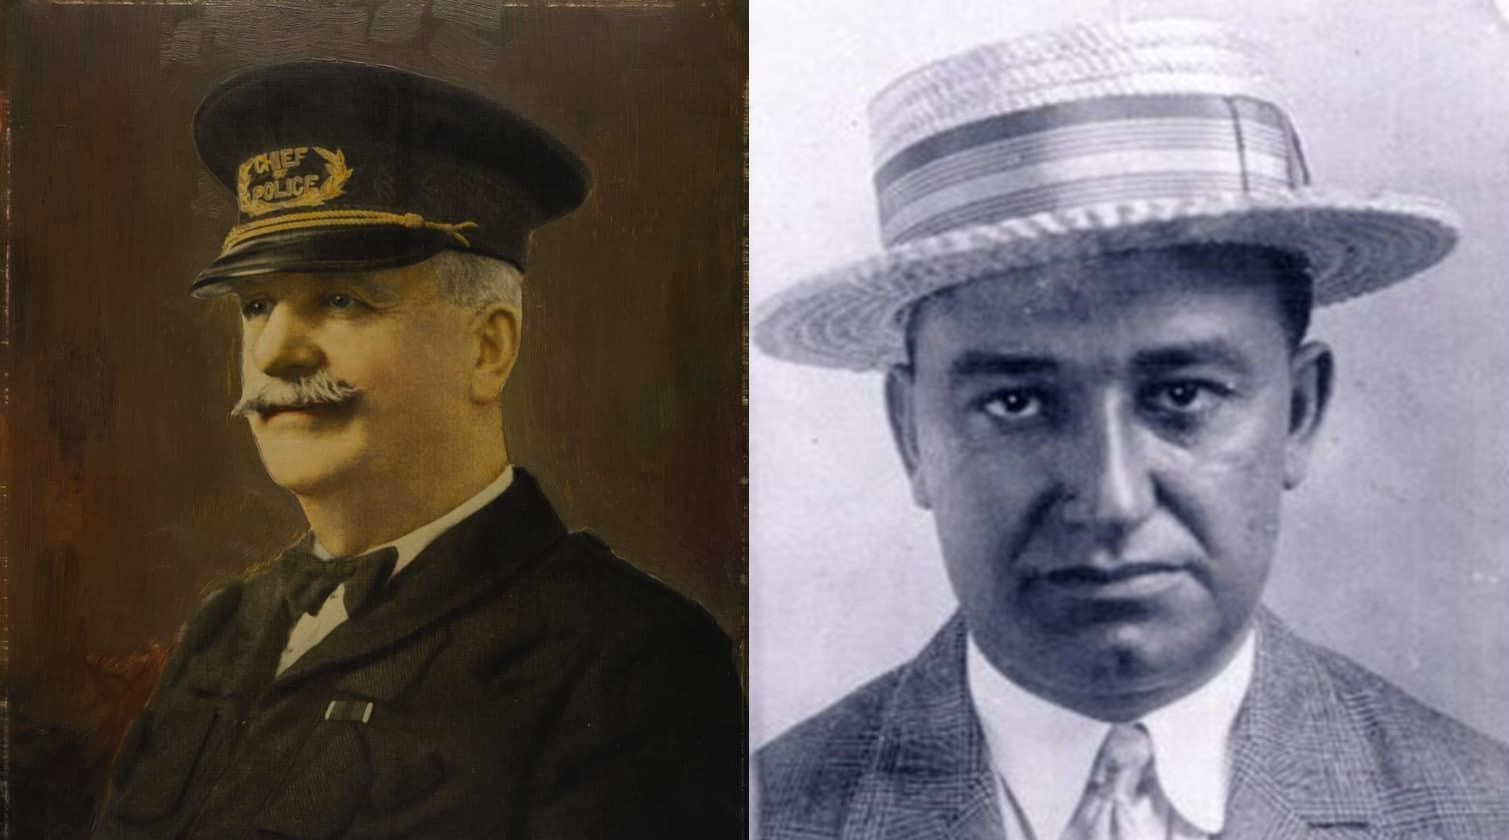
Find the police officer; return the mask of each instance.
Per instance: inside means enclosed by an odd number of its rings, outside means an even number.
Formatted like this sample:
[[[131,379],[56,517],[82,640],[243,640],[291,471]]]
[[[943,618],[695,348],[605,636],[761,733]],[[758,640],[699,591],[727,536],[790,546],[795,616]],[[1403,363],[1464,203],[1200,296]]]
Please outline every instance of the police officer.
[[[150,703],[121,748],[96,837],[725,837],[743,831],[743,703],[728,640],[705,612],[620,560],[592,535],[567,532],[532,477],[508,458],[499,400],[520,348],[523,276],[531,230],[576,208],[588,193],[588,173],[575,155],[547,133],[496,103],[447,84],[387,68],[322,61],[263,67],[231,79],[208,95],[195,117],[196,142],[206,166],[235,196],[239,214],[218,258],[192,283],[195,297],[233,296],[241,320],[242,394],[234,413],[246,418],[270,478],[296,496],[311,532],[273,562],[210,596],[186,626]]]

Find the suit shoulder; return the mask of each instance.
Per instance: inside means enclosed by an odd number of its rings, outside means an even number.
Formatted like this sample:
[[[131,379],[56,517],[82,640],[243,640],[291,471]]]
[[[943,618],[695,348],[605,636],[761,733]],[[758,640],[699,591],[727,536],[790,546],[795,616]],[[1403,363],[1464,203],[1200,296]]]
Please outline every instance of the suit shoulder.
[[[1313,647],[1320,664],[1331,676],[1338,698],[1356,723],[1373,753],[1380,784],[1415,796],[1415,808],[1422,802],[1444,803],[1454,811],[1439,815],[1450,820],[1476,804],[1509,821],[1509,747],[1426,705],[1387,680],[1346,657],[1323,648]]]
[[[758,803],[762,832],[765,837],[783,836],[796,826],[817,836],[837,836],[863,772],[873,763],[886,713],[905,665],[870,681],[822,711],[786,731],[757,752]]]
[[[738,686],[731,641],[707,611],[658,580],[617,557],[603,542],[583,532],[562,537],[521,575],[485,597],[453,623],[451,631],[466,634],[490,673],[491,663],[508,661],[503,654],[527,638],[533,655],[559,663],[572,662],[596,672],[612,671],[614,680],[649,678],[650,673],[674,672],[677,680],[712,678]]]
[[[601,540],[589,532],[576,532],[567,536],[560,544],[544,570],[544,585],[551,594],[571,603],[574,608],[559,617],[585,623],[588,627],[602,629],[622,638],[639,636],[688,635],[727,642],[727,638],[707,610],[653,575],[634,566],[618,556]]]
[[[245,588],[241,581],[233,580],[213,589],[203,598],[199,607],[182,628],[178,644],[191,653],[203,648],[218,635],[240,606]]]

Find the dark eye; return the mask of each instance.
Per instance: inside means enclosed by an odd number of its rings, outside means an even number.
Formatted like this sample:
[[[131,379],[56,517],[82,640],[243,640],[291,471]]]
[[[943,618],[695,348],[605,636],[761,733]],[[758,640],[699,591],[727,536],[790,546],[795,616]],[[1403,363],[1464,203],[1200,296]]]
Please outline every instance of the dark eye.
[[[330,308],[340,310],[349,309],[355,305],[355,300],[349,295],[342,293],[333,293],[326,296],[324,300],[325,305]]]
[[[1194,380],[1173,380],[1151,386],[1144,395],[1144,402],[1150,408],[1160,413],[1186,415],[1203,413],[1216,407],[1221,399],[1229,394],[1229,389],[1216,384]]]
[[[243,302],[241,306],[241,311],[242,317],[246,320],[251,320],[262,316],[268,313],[271,308],[271,302],[264,298],[254,298]]]
[[[1017,388],[994,392],[980,402],[980,409],[988,416],[998,421],[1015,422],[1034,418],[1042,414],[1044,409],[1044,400],[1040,394],[1033,390]]]

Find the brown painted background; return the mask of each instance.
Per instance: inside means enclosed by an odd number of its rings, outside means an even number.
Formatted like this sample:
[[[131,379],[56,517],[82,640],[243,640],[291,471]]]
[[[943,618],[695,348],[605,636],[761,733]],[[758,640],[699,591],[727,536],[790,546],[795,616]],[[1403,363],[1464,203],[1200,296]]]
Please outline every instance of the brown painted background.
[[[11,756],[11,837],[69,837],[83,834],[115,736],[150,689],[154,663],[209,584],[279,550],[303,524],[295,505],[265,477],[244,425],[227,417],[236,384],[235,318],[229,307],[190,300],[186,288],[232,222],[232,200],[201,169],[191,142],[189,115],[213,82],[242,67],[289,58],[332,57],[392,64],[465,84],[510,105],[555,132],[591,164],[597,184],[584,209],[536,235],[527,287],[524,351],[504,405],[511,455],[538,475],[570,526],[594,529],[627,559],[703,603],[735,638],[744,639],[742,325],[743,304],[745,15],[738,3],[506,5],[465,0],[271,4],[216,1],[174,5],[10,2],[4,19],[12,139],[4,435]]]

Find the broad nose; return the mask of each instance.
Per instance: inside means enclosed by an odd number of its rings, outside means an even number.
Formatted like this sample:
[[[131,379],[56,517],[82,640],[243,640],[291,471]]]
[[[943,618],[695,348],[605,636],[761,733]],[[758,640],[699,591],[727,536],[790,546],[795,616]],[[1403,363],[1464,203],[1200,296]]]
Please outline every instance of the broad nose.
[[[256,369],[270,376],[281,378],[292,378],[318,369],[323,361],[323,355],[312,331],[312,327],[290,303],[278,302],[272,308],[255,334],[248,336],[247,358]]]
[[[1148,444],[1128,399],[1120,394],[1111,393],[1099,397],[1087,416],[1082,428],[1070,443],[1073,452],[1065,458],[1062,479],[1065,489],[1064,518],[1071,523],[1122,534],[1149,517],[1157,504],[1153,475],[1148,459]]]

